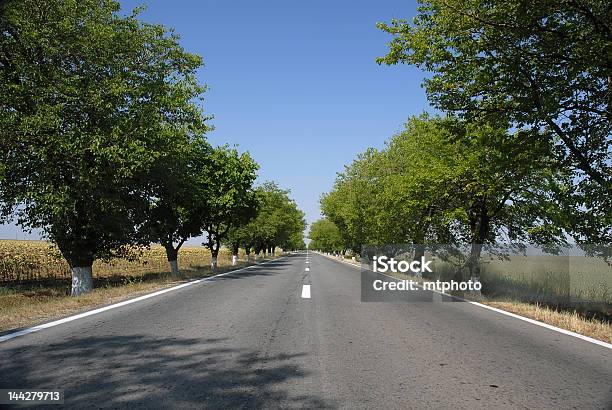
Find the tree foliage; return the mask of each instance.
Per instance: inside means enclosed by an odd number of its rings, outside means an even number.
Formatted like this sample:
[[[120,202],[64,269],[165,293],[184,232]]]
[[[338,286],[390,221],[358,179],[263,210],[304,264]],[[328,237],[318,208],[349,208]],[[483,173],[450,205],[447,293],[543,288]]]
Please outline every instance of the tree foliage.
[[[207,128],[200,107],[196,104],[205,88],[196,82],[195,72],[202,64],[201,58],[187,52],[179,45],[177,36],[163,26],[141,23],[135,14],[124,17],[119,14],[119,4],[114,1],[10,1],[3,3],[0,25],[0,132],[3,136],[0,148],[2,176],[0,190],[2,214],[6,219],[16,210],[18,223],[27,228],[38,228],[59,247],[71,267],[91,267],[93,260],[117,255],[127,245],[143,243],[146,238],[140,229],[146,221],[148,204],[147,188],[151,171],[173,147],[185,144],[190,135],[201,135]]]
[[[276,246],[287,250],[304,248],[303,237],[305,226],[304,213],[299,210],[295,202],[289,197],[290,191],[281,189],[274,182],[266,182],[256,189],[258,201],[258,209],[256,217],[241,229],[235,232],[236,237],[243,242],[243,247],[248,250],[252,249],[258,254],[262,251],[268,253],[274,253]]]
[[[535,144],[525,132],[508,133],[505,129],[485,123],[472,123],[453,118],[423,116],[411,118],[406,124],[405,130],[392,137],[381,151],[369,150],[338,176],[332,191],[322,197],[321,204],[322,212],[337,228],[344,246],[360,253],[362,245],[375,244],[411,243],[415,245],[415,258],[422,256],[423,244],[461,244],[471,246],[473,260],[479,259],[482,245],[504,240],[544,244],[565,242],[567,230],[571,227],[562,217],[562,205],[555,200],[552,190],[564,186],[570,177],[557,167],[546,140],[537,140]]]
[[[258,206],[256,194],[252,188],[258,166],[248,154],[238,154],[237,150],[221,147],[214,151],[212,157],[212,171],[206,185],[206,213],[202,215],[203,227],[206,237],[204,244],[211,250],[214,266],[222,242],[226,239],[231,228],[243,225],[255,216]]]
[[[309,248],[312,249],[328,252],[341,252],[345,251],[344,244],[340,232],[335,224],[328,219],[324,218],[316,221],[310,226],[309,239],[310,239]]]
[[[392,20],[390,24],[379,23],[380,28],[393,35],[388,54],[378,59],[379,63],[391,64],[404,63],[414,65],[432,73],[424,82],[429,99],[435,107],[447,112],[457,113],[470,121],[495,123],[525,132],[523,143],[539,144],[538,140],[543,139],[550,143],[550,153],[571,175],[570,183],[557,192],[557,199],[568,205],[565,219],[573,223],[572,229],[581,241],[605,241],[610,239],[612,188],[612,119],[610,89],[612,74],[612,9],[606,0],[535,1],[423,0],[413,21]],[[577,210],[587,208],[591,212],[578,219]]]

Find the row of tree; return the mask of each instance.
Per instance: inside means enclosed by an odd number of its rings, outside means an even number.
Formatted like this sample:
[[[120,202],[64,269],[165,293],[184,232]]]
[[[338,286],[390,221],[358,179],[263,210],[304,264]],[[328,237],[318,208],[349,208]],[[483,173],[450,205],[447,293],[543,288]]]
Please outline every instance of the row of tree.
[[[431,117],[424,115],[409,119],[404,130],[391,138],[382,150],[371,149],[362,154],[339,175],[332,190],[321,198],[321,209],[326,218],[313,224],[310,232],[311,248],[329,251],[350,251],[360,254],[363,245],[410,243],[414,245],[416,260],[421,257],[426,246],[434,244],[469,245],[470,252],[465,262],[474,276],[478,276],[478,263],[483,245],[499,242],[512,243],[535,243],[549,248],[569,243],[570,237],[585,241],[610,241],[609,216],[599,214],[581,206],[572,173],[558,164],[551,142],[545,139],[533,139],[530,133],[519,131],[509,133],[506,128],[496,128],[487,123],[473,123],[450,117]]]
[[[94,260],[125,256],[135,247],[158,243],[164,245],[173,274],[178,274],[177,258],[180,247],[188,238],[204,234],[215,264],[219,248],[234,232],[250,224],[257,227],[237,243],[257,250],[278,246],[297,247],[304,226],[302,214],[284,192],[271,183],[254,190],[253,184],[258,166],[248,155],[227,147],[212,147],[205,138],[210,117],[203,113],[201,103],[205,87],[197,82],[196,73],[203,63],[201,58],[184,50],[172,29],[139,21],[137,10],[127,15],[121,14],[119,2],[110,0],[9,0],[0,2],[0,178],[0,222],[14,218],[24,229],[38,229],[58,247],[72,269],[72,295],[92,290],[92,265]]]
[[[310,236],[316,238],[322,228],[331,235],[328,242],[318,240],[314,243],[340,250],[349,249],[359,253],[363,244],[392,243],[414,243],[417,255],[426,243],[461,243],[471,245],[467,263],[474,276],[478,276],[477,261],[483,245],[497,240],[520,241],[559,245],[571,240],[581,243],[610,243],[612,238],[612,116],[610,103],[612,31],[609,1],[510,2],[503,0],[422,0],[414,20],[394,20],[378,27],[394,36],[387,55],[378,59],[379,64],[412,64],[429,72],[424,84],[429,100],[445,117],[413,117],[407,122],[405,130],[394,136],[381,151],[369,150],[361,155],[338,176],[333,190],[321,199],[321,208],[328,221],[313,225]],[[342,239],[339,246],[329,222],[335,225]]]

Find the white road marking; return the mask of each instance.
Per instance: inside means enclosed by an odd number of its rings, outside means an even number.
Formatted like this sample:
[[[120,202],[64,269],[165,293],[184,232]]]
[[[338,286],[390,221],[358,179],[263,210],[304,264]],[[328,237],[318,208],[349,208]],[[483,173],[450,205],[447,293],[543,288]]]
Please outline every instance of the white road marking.
[[[239,269],[226,272],[216,275],[188,282],[138,297],[107,306],[82,313],[47,323],[28,328],[15,332],[0,336],[0,343],[14,338],[66,323],[89,316],[144,300],[199,283],[209,282],[213,279],[246,270],[255,267],[279,260],[285,257],[281,257],[274,260],[265,262]]]
[[[307,298],[307,299],[311,298],[311,296],[310,285],[303,285],[301,296],[303,298]]]
[[[479,307],[493,311],[497,313],[517,319],[560,333],[586,341],[612,350],[612,344],[586,336],[542,322],[516,314],[500,309],[476,302],[453,296],[455,298]],[[357,269],[361,269],[361,267],[349,262],[338,260]],[[378,274],[397,280],[400,279],[378,272]],[[442,293],[435,291],[431,291],[435,293]],[[446,296],[450,295],[444,294]]]
[[[306,272],[310,271],[310,269],[311,268],[307,267],[305,269]]]

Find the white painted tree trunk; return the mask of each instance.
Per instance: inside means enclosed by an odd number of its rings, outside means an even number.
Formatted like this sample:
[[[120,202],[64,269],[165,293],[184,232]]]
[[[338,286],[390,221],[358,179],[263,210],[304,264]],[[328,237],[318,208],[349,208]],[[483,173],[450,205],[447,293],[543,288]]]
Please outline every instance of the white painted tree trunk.
[[[171,275],[173,276],[177,276],[180,274],[178,266],[178,262],[175,260],[173,261],[169,261],[169,262],[171,269]]]
[[[216,270],[218,265],[217,261],[217,257],[212,257],[211,262],[211,268],[214,270]]]
[[[238,257],[236,257],[238,256],[234,254],[233,256],[232,254],[232,266],[236,266]]]
[[[75,267],[71,268],[72,278],[71,296],[77,296],[91,292],[93,288],[92,267],[88,266],[89,267]]]

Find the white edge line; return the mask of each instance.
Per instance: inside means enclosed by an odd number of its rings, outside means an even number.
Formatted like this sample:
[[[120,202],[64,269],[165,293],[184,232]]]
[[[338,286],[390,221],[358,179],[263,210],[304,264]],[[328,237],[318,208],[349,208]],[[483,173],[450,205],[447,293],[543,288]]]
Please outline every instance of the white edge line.
[[[536,325],[586,341],[612,350],[612,344],[599,340],[548,324],[526,317],[477,302],[468,300],[433,290],[429,290],[432,292],[437,293],[457,299],[485,309],[486,309]],[[323,254],[319,254],[334,260],[344,263],[357,269],[361,269],[361,267],[349,262],[333,258]],[[397,280],[402,280],[379,272],[375,272],[381,275]]]
[[[301,296],[303,298],[307,298],[307,299],[311,298],[311,286],[309,285],[303,285]]]
[[[242,271],[282,259],[287,256],[284,256],[279,258],[235,270],[233,270],[212,276],[199,279],[188,282],[175,286],[157,291],[110,305],[67,317],[47,323],[23,329],[15,332],[0,336],[0,343],[21,336],[35,332],[86,317],[144,300],[199,283],[209,282],[213,279]]]

